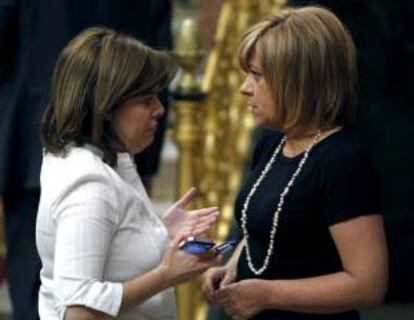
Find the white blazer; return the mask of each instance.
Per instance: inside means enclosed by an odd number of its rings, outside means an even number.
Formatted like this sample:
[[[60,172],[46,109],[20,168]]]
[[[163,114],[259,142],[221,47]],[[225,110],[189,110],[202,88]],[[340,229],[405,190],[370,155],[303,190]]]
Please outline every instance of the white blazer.
[[[159,218],[155,213],[129,154],[118,154],[117,166],[115,170],[103,162],[101,151],[89,145],[83,147],[69,147],[66,156],[57,156],[47,153],[43,158],[41,174],[41,197],[38,211],[36,235],[37,247],[42,261],[41,284],[39,295],[39,312],[42,320],[63,319],[66,308],[72,305],[83,305],[116,317],[119,312],[123,291],[121,283],[153,269],[159,264],[164,250],[169,241],[167,231]],[[154,296],[127,314],[118,318],[139,320],[162,319],[168,320],[176,318],[173,289],[169,289]]]

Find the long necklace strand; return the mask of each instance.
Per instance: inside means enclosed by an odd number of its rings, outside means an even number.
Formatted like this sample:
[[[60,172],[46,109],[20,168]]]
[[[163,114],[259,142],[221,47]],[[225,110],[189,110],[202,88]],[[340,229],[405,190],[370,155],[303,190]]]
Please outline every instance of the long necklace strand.
[[[256,192],[258,188],[272,167],[286,140],[285,135],[279,144],[276,148],[272,156],[264,168],[247,196],[242,208],[241,219],[241,224],[243,235],[244,235],[248,266],[255,275],[261,275],[267,268],[273,252],[275,238],[279,220],[279,216],[283,206],[285,198],[308,158],[310,152],[321,136],[321,131],[319,130],[311,144],[307,147],[301,160],[296,170],[280,195],[279,202],[276,210],[274,213],[272,227],[270,234],[270,240],[265,259],[262,267],[258,269],[254,266],[251,255],[250,248],[248,243],[249,237],[247,230],[247,212],[249,208],[250,201],[252,197]]]

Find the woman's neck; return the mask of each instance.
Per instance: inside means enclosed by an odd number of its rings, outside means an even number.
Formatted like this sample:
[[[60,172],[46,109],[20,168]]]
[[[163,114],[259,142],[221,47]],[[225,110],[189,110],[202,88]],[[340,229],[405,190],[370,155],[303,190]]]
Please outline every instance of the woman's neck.
[[[316,128],[310,128],[303,131],[303,134],[289,137],[287,133],[285,143],[283,147],[283,154],[287,157],[292,158],[304,152],[308,146],[312,143],[317,136],[320,129]],[[332,134],[340,130],[342,127],[338,126],[333,128],[321,131],[321,133],[316,143],[318,143]]]

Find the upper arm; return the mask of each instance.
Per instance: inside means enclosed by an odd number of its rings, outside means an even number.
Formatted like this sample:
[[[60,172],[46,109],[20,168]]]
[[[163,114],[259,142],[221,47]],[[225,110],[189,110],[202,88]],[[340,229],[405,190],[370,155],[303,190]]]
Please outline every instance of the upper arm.
[[[56,225],[55,261],[54,270],[55,279],[59,279],[60,276],[77,277],[85,279],[102,279],[106,257],[109,249],[112,236],[116,230],[117,220],[117,210],[116,205],[113,201],[113,188],[110,183],[101,177],[94,177],[90,176],[81,181],[79,181],[68,189],[53,208],[53,215]]]
[[[381,212],[381,194],[379,177],[370,162],[368,158],[360,149],[353,145],[344,143],[325,158],[321,177],[323,196],[323,206],[322,210],[324,218],[327,224],[331,225],[355,218],[359,216],[372,214]]]
[[[332,225],[329,229],[338,251],[344,270],[356,279],[362,283],[367,290],[371,290],[372,295],[382,298],[386,291],[388,279],[388,256],[382,217],[383,216],[376,214],[359,217],[336,224]]]
[[[80,305],[112,315],[117,315],[122,299],[122,284],[105,281],[104,277],[105,267],[111,244],[112,238],[117,228],[117,208],[114,190],[109,181],[97,176],[88,176],[70,187],[53,207],[53,215],[56,226],[56,239],[54,251],[55,255],[53,268],[54,294],[57,312],[62,316],[68,306]]]
[[[72,306],[67,308],[64,318],[64,320],[102,320],[113,319],[113,318],[98,311],[80,306]]]
[[[383,297],[387,286],[388,274],[388,256],[382,217],[379,213],[381,212],[380,189],[378,176],[367,158],[360,149],[348,144],[344,144],[330,158],[326,159],[324,183],[325,197],[323,212],[325,219],[339,254],[344,270],[361,284],[360,289],[366,289],[369,297]]]

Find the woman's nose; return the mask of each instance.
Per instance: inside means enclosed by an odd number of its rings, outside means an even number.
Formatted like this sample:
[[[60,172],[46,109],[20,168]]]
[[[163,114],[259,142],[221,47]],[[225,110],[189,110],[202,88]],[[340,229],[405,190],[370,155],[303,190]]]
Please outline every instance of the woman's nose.
[[[158,118],[162,117],[165,113],[165,108],[161,102],[157,97],[155,102],[156,106],[156,107],[154,115]]]
[[[249,76],[247,76],[241,86],[240,89],[241,94],[246,95],[251,95],[252,93],[252,88],[251,83],[249,79]]]

